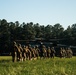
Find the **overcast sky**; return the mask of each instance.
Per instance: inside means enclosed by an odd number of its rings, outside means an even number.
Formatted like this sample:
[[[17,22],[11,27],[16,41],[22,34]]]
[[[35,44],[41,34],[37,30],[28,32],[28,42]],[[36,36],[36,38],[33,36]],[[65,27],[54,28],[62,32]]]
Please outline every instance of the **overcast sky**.
[[[66,29],[68,26],[73,24],[76,23],[76,0],[0,0],[0,19],[5,19],[9,22],[12,21],[12,22],[19,21],[20,23],[25,22],[25,23],[29,22],[38,23],[41,25],[46,25],[50,24],[51,25],[56,25],[54,24],[59,23]]]

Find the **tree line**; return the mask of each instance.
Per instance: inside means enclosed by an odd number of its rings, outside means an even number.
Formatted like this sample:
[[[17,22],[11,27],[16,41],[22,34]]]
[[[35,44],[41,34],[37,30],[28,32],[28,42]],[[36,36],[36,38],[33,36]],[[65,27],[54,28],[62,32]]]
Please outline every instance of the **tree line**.
[[[50,24],[46,26],[45,25],[41,25],[38,23],[34,24],[33,22],[28,23],[22,22],[24,23],[20,24],[19,21],[13,22],[7,22],[7,20],[6,19],[2,19],[2,21],[0,18],[0,52],[5,52],[9,51],[10,46],[13,41],[16,40],[34,40],[36,38],[45,38],[46,40],[49,39],[47,40],[54,39],[63,39],[65,40],[61,42],[68,45],[76,45],[76,41],[75,43],[76,37],[76,24],[69,25],[67,28],[68,29],[64,29],[61,24],[58,23],[54,25],[50,25]]]

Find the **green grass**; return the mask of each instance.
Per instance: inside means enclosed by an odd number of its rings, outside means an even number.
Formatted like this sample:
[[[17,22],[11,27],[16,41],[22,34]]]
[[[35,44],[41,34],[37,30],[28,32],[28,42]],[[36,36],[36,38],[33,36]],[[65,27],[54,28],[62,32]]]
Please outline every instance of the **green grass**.
[[[24,62],[17,62],[13,63],[11,60],[11,57],[5,56],[2,57],[1,55],[0,60],[0,75],[76,75],[76,57],[70,58],[71,59],[67,58],[62,58],[62,59],[55,57],[55,59],[49,58],[51,59],[44,59],[32,60],[28,60]]]

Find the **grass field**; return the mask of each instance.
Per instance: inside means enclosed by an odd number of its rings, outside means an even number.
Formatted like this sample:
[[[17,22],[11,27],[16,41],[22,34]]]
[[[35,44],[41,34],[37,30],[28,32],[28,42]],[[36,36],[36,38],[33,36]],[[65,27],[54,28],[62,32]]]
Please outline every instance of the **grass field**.
[[[55,57],[53,60],[52,58],[48,59],[44,59],[32,60],[28,60],[24,62],[17,62],[13,63],[11,60],[11,57],[7,56],[0,56],[0,75],[76,75],[76,57],[70,58],[71,59],[67,58],[62,58],[62,59]]]

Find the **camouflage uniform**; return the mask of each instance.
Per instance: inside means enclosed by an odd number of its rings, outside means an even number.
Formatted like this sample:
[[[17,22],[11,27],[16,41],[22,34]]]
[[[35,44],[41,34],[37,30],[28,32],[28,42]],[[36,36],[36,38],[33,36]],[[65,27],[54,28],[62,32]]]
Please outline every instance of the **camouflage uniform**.
[[[38,46],[35,47],[36,52],[36,56],[38,59],[40,50],[38,47]]]
[[[47,49],[47,56],[48,58],[51,57],[51,50],[49,46]]]
[[[22,54],[24,62],[26,59],[26,48],[27,47],[23,46],[23,53]]]
[[[22,55],[23,49],[20,43],[18,46],[18,57],[17,55],[18,61],[23,61]]]
[[[36,56],[36,52],[35,47],[32,48],[33,55],[34,59]]]
[[[54,58],[55,56],[56,51],[55,50],[53,46],[51,49],[51,58]]]
[[[66,56],[66,52],[64,48],[63,47],[62,53],[63,51],[63,58],[67,57]]]
[[[33,48],[30,46],[32,45],[28,46],[30,53],[29,55],[30,59],[31,61],[34,56]]]
[[[63,56],[63,49],[61,47],[60,52],[60,58],[64,57]]]
[[[73,52],[69,47],[69,58],[72,58],[73,54]]]
[[[12,61],[15,62],[17,61],[17,44],[14,40],[13,44],[13,48],[12,55]]]
[[[26,59],[30,60],[30,51],[27,45],[25,49],[26,51]]]
[[[42,45],[40,45],[39,48],[39,54],[40,60],[43,56]]]
[[[67,56],[67,58],[71,58],[73,54],[72,50],[69,48],[66,50]]]
[[[45,46],[43,44],[42,49],[43,53],[43,57],[46,58],[47,56],[47,50]]]
[[[60,57],[63,58],[61,57],[65,58],[66,56],[66,52],[64,48],[61,48],[60,53]]]

